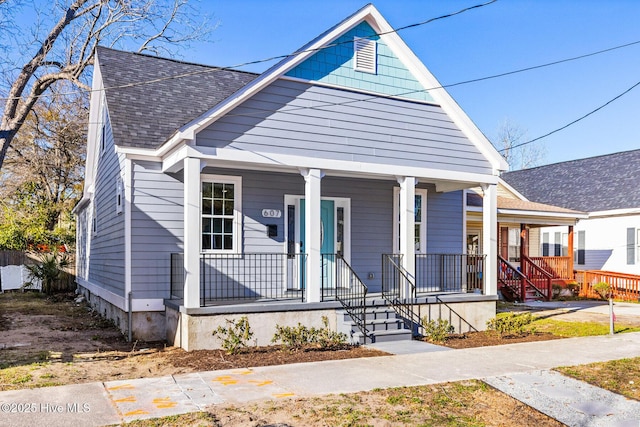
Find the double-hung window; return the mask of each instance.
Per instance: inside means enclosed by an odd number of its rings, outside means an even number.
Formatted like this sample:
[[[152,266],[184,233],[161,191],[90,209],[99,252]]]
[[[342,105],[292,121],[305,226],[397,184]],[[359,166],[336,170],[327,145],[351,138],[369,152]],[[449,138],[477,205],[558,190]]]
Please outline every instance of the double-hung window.
[[[202,251],[209,251],[233,253],[240,253],[241,207],[241,177],[203,175],[201,186],[201,239]]]

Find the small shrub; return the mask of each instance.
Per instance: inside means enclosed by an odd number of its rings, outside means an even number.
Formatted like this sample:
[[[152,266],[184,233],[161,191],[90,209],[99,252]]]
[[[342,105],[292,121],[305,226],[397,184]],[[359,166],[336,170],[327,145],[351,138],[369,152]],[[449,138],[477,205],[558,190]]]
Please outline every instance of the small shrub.
[[[64,271],[63,270],[70,265],[70,261],[66,254],[59,256],[54,253],[49,254],[43,254],[41,257],[41,262],[38,264],[25,266],[29,272],[30,280],[22,287],[28,289],[34,287],[36,281],[41,282],[42,290],[45,293],[49,295],[53,294],[56,284],[61,277]]]
[[[454,333],[454,327],[447,320],[443,319],[432,320],[428,321],[426,317],[422,319],[422,323],[424,328],[424,335],[430,342],[437,343],[441,343],[445,342],[449,334]]]
[[[228,319],[225,319],[227,327],[220,326],[215,330],[213,331],[213,335],[219,338],[222,342],[222,348],[229,354],[237,354],[244,348],[248,347],[249,342],[253,336],[247,316],[243,316],[236,321]]]
[[[552,283],[552,294],[553,298],[555,298],[559,296],[562,290],[562,286],[559,285],[554,283],[553,285]]]
[[[596,292],[600,297],[601,298],[605,300],[609,298],[611,294],[612,290],[611,286],[608,283],[604,282],[600,282],[598,283],[593,285],[592,287],[594,292]]]
[[[291,350],[297,350],[310,345],[316,345],[321,348],[325,349],[337,346],[344,345],[347,341],[347,336],[343,333],[330,330],[327,317],[323,315],[322,319],[323,327],[319,329],[313,327],[309,328],[300,323],[295,327],[276,325],[276,331],[271,341],[273,343],[280,343]]]
[[[531,328],[526,328],[535,320],[531,313],[508,313],[505,315],[496,317],[488,321],[487,324],[488,329],[496,331],[502,336],[511,335],[521,335],[535,331]]]
[[[574,296],[576,296],[578,295],[580,290],[580,286],[579,284],[575,282],[572,282],[567,284],[567,289],[569,289]]]
[[[345,345],[348,339],[347,335],[341,332],[334,331],[330,329],[328,323],[328,319],[326,316],[322,316],[322,320],[323,328],[319,329],[318,332],[317,342],[321,348],[325,349],[328,348]]]

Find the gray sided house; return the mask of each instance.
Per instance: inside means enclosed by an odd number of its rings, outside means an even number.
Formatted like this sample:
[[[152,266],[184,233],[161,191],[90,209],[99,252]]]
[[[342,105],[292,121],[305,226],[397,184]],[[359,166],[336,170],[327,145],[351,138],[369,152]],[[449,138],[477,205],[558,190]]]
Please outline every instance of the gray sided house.
[[[85,194],[75,211],[78,218],[78,285],[96,308],[138,339],[164,339],[188,349],[218,346],[210,332],[226,320],[248,315],[259,344],[267,344],[277,325],[319,325],[324,315],[332,328],[341,329],[344,318],[362,337],[383,339],[376,313],[405,309],[406,324],[428,313],[433,303],[462,323],[482,328],[486,319],[495,315],[496,277],[495,258],[497,181],[499,174],[508,165],[373,6],[363,8],[260,75],[101,48],[97,52],[90,115]],[[484,254],[466,254],[466,189],[479,187],[483,189]]]

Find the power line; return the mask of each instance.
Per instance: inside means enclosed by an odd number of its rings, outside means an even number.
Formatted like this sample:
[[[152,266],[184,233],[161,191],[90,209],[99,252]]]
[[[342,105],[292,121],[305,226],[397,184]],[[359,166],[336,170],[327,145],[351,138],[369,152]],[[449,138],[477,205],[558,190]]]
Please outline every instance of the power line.
[[[497,74],[439,86],[402,92],[391,95],[376,94],[367,98],[345,101],[344,102],[324,103],[322,105],[294,107],[281,110],[287,112],[306,109],[321,109],[327,107],[345,105],[353,103],[364,102],[377,99],[384,96],[391,98],[404,96],[422,92],[428,92],[433,90],[442,89],[483,81],[530,71],[586,58],[620,49],[640,44],[640,40],[572,57],[510,71]],[[141,82],[131,83],[117,86],[113,86],[95,91],[122,89],[145,84],[150,84],[165,80],[183,77],[197,74],[230,69],[225,67],[216,67],[212,70],[208,70],[182,74]],[[232,114],[227,116],[245,116],[250,117],[259,114],[259,112],[253,113]]]
[[[227,67],[211,67],[206,70],[204,70],[159,78],[141,82],[136,82],[114,87],[104,88],[99,91],[105,91],[111,89],[115,89],[126,88],[141,85],[156,83],[167,80],[223,70],[235,69],[257,64],[279,60],[311,52],[316,52],[342,45],[354,43],[350,40],[346,40],[341,42],[336,42],[316,48],[299,50],[289,54],[273,56],[271,57],[242,63]],[[464,8],[458,11],[450,13],[416,23],[390,30],[386,32],[378,33],[361,38],[372,38],[394,33],[407,29],[425,25],[435,21],[455,16],[471,10],[483,7],[494,3],[499,0],[491,0],[484,3],[478,4]],[[9,100],[20,100],[22,97],[8,97],[6,98],[0,98],[1,101],[5,102]],[[38,96],[38,98],[51,95],[47,93]],[[78,93],[76,91],[67,93],[68,94]],[[98,91],[93,89],[90,92]]]
[[[584,119],[602,109],[617,100],[631,91],[635,88],[640,85],[640,80],[633,85],[618,95],[593,110],[582,116],[563,126],[534,139],[518,144],[512,146],[508,148],[497,151],[499,152],[503,152],[509,149],[517,148],[523,146],[527,145],[551,135],[563,130]]]

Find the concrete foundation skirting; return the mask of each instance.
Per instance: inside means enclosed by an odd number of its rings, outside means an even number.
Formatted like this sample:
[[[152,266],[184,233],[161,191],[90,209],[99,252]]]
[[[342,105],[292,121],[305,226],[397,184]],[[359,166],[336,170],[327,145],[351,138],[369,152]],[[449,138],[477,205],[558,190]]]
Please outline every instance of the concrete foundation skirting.
[[[479,331],[487,330],[487,321],[496,316],[496,301],[479,301],[477,302],[462,302],[442,304],[421,304],[417,306],[418,313],[421,319],[426,318],[427,321],[440,319],[447,320],[454,328],[456,333],[470,332],[469,324]]]
[[[329,327],[333,330],[338,330],[338,311],[341,307],[339,303],[297,304],[257,304],[234,305],[191,309],[187,309],[173,302],[166,301],[166,337],[168,344],[184,348],[185,350],[212,349],[221,348],[222,341],[212,334],[219,326],[228,326],[227,320],[237,320],[244,316],[248,318],[251,329],[254,334],[250,345],[266,346],[271,345],[271,340],[276,331],[276,325],[296,327],[299,323],[308,327],[322,327],[322,317],[326,316],[329,321]],[[437,303],[433,297],[415,305],[421,318],[425,317],[429,320],[446,319],[453,325],[456,332],[466,332],[471,329],[461,318],[478,330],[485,330],[487,321],[496,315],[496,298],[477,297],[479,298],[451,298],[455,301],[447,301],[447,306]]]
[[[188,351],[204,349],[220,349],[223,342],[212,334],[219,326],[228,327],[227,320],[237,320],[244,316],[248,318],[253,337],[249,345],[266,346],[271,345],[271,341],[276,331],[276,325],[296,327],[299,323],[307,327],[322,328],[322,317],[326,316],[329,322],[329,327],[332,331],[337,329],[336,321],[337,315],[334,308],[299,311],[245,312],[235,313],[216,313],[200,315],[187,314],[167,305],[166,310],[166,337],[168,344],[181,347]]]
[[[165,339],[165,313],[154,311],[141,311],[132,313],[132,337],[135,340],[148,341],[160,341]],[[88,289],[79,284],[78,287],[78,292],[85,297],[89,305],[102,316],[113,321],[117,328],[127,337],[129,328],[129,313],[125,311],[106,300],[89,291]]]

